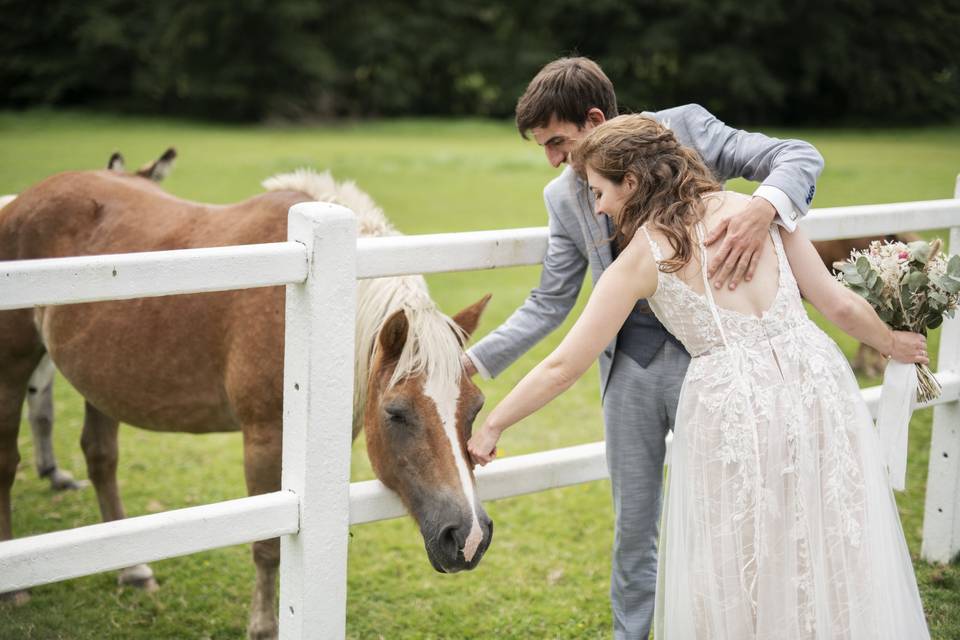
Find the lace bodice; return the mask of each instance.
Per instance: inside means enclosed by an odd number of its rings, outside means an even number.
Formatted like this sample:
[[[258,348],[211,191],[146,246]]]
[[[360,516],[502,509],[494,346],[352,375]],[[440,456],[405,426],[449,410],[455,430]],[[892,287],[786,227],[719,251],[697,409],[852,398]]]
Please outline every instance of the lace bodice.
[[[785,254],[777,225],[773,224],[770,229],[777,256],[779,278],[777,291],[770,307],[760,317],[720,307],[714,303],[710,286],[704,274],[705,294],[697,293],[675,273],[659,272],[657,290],[647,301],[659,320],[685,347],[692,357],[711,354],[732,344],[747,346],[765,341],[801,324],[809,321],[801,300],[798,288]],[[658,244],[649,234],[645,227],[641,227],[651,247],[657,265],[664,259]],[[698,227],[701,256],[705,256],[702,229]],[[705,270],[705,260],[701,258],[702,270]]]

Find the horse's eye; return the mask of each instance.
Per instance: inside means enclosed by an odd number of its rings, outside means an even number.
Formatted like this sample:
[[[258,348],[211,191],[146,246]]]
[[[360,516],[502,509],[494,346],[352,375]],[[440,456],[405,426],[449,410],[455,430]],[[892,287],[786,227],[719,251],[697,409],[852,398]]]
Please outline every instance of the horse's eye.
[[[386,413],[387,417],[390,422],[397,425],[404,425],[408,424],[405,413],[404,411],[397,409],[393,409],[387,408]]]

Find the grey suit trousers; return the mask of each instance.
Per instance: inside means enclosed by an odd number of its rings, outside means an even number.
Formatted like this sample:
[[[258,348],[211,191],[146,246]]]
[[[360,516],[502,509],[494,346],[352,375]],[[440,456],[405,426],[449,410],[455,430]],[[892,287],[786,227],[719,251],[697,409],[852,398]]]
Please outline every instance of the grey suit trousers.
[[[614,636],[618,640],[646,640],[649,635],[654,607],[657,576],[657,547],[666,434],[673,427],[682,383],[691,357],[671,341],[666,341],[645,369],[621,351],[616,353],[603,401],[607,462],[611,477],[616,524],[612,561],[611,596]]]

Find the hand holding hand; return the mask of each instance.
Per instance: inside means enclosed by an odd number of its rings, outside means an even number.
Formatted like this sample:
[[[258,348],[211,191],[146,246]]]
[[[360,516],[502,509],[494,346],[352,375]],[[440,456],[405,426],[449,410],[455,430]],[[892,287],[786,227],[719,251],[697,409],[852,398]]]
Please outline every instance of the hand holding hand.
[[[474,433],[468,442],[467,447],[469,453],[475,464],[483,466],[495,459],[497,452],[496,445],[502,432],[491,426],[488,418],[478,431]]]
[[[710,233],[704,243],[709,246],[724,237],[723,243],[708,265],[708,277],[712,279],[716,288],[721,288],[728,280],[730,290],[735,289],[738,283],[743,280],[749,281],[753,277],[769,227],[776,213],[775,207],[768,201],[760,197],[754,197],[743,212],[723,219]]]
[[[902,363],[929,364],[929,357],[927,351],[926,337],[920,334],[910,332],[898,331],[892,331],[891,347],[888,356]]]

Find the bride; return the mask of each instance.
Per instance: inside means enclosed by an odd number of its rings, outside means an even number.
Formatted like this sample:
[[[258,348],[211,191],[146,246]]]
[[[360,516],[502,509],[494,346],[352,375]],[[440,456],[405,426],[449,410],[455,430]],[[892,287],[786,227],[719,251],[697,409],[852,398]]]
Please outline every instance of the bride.
[[[753,279],[732,290],[711,288],[704,268],[710,258],[702,240],[715,224],[745,208],[748,197],[722,190],[695,153],[678,145],[671,131],[643,115],[620,116],[590,131],[573,153],[573,165],[585,173],[596,200],[596,210],[612,217],[623,251],[599,281],[581,317],[556,350],[527,375],[490,414],[467,447],[479,465],[493,460],[501,431],[540,408],[573,384],[611,341],[638,299],[646,299],[659,320],[681,341],[692,356],[679,401],[660,536],[655,631],[657,639],[923,639],[929,636],[910,558],[880,454],[877,434],[851,369],[836,344],[807,317],[800,295],[847,333],[904,363],[928,363],[924,337],[889,329],[866,302],[833,279],[801,230],[782,235],[773,224]]]

